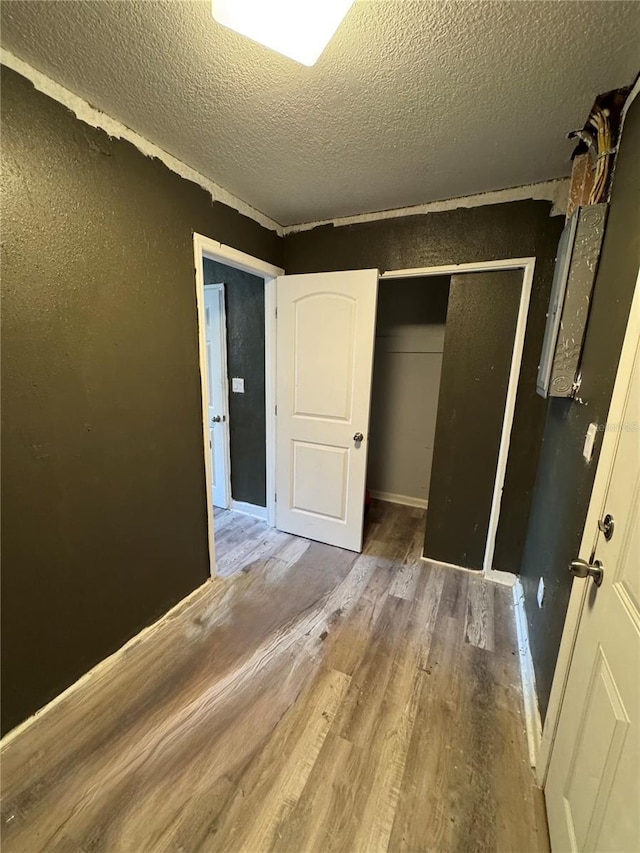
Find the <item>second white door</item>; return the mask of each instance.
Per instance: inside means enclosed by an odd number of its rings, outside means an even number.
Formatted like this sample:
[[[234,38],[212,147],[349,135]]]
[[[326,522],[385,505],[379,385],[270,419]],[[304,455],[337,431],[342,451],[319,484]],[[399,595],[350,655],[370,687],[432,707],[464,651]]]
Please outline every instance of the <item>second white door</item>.
[[[356,551],[361,551],[362,541],[371,384],[378,277],[378,270],[355,271],[283,276],[278,278],[277,395],[277,416],[276,527],[287,532]]]

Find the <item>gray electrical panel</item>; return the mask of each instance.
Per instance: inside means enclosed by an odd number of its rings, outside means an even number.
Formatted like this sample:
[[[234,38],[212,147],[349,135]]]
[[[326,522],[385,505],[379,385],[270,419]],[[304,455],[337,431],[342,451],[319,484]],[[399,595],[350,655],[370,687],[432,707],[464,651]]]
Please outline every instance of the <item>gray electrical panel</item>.
[[[578,376],[584,336],[591,302],[591,296],[600,254],[608,205],[598,204],[579,207],[566,223],[560,240],[537,380],[537,391],[542,397],[573,397],[578,387]]]

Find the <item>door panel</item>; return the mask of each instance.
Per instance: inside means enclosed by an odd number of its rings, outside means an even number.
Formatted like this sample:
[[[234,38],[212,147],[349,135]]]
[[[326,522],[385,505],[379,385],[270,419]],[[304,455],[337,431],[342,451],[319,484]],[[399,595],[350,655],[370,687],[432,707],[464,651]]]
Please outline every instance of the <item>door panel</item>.
[[[322,515],[342,521],[346,521],[346,503],[348,467],[348,449],[301,442],[292,441],[293,457],[291,482],[292,496],[292,509]]]
[[[613,674],[604,655],[603,648],[598,646],[585,702],[583,718],[575,742],[569,771],[564,789],[564,808],[573,849],[583,850],[594,845],[586,843],[599,825],[597,818],[605,810],[610,790],[610,781],[615,775],[629,723]]]
[[[278,282],[277,475],[276,527],[291,533],[357,551],[361,550],[369,415],[378,274],[376,270],[279,277]],[[363,433],[363,441],[353,440],[357,433]]]
[[[351,419],[352,386],[354,371],[354,348],[356,333],[356,300],[343,294],[325,293],[316,293],[294,300],[295,351],[294,415],[345,421]],[[326,331],[331,330],[330,344]]]
[[[606,495],[599,518],[611,513],[614,520],[613,535],[608,542],[602,532],[596,532],[593,553],[580,556],[601,560],[604,568],[603,584],[598,590],[590,579],[576,579],[573,584],[590,584],[581,617],[545,789],[553,851],[640,851],[640,610],[638,606],[640,583],[640,446],[637,433],[640,416],[640,358],[637,340],[631,379],[620,419],[604,426],[614,433],[616,445]]]
[[[224,301],[224,284],[205,285],[205,321],[209,402],[208,412],[211,431],[212,481],[212,498],[214,507],[228,508],[230,504],[229,467],[228,402],[226,348],[226,327]]]

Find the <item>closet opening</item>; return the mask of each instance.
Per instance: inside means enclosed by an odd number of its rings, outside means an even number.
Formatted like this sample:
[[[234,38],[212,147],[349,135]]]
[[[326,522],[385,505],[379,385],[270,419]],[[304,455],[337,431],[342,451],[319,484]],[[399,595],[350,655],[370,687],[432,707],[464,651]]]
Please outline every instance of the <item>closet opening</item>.
[[[515,562],[508,532],[519,520],[520,507],[511,500],[503,506],[508,522],[497,537],[509,452],[535,258],[484,261],[447,267],[387,271],[380,277],[372,388],[368,490],[370,496],[397,506],[398,525],[412,518],[424,521],[423,559],[436,563],[495,573],[494,553],[498,553],[499,570],[506,571]],[[523,450],[519,445],[510,476],[517,477]],[[368,515],[375,525],[375,512]]]
[[[379,284],[372,386],[367,488],[371,498],[425,510],[428,502],[446,327],[450,282],[450,275],[380,280]]]

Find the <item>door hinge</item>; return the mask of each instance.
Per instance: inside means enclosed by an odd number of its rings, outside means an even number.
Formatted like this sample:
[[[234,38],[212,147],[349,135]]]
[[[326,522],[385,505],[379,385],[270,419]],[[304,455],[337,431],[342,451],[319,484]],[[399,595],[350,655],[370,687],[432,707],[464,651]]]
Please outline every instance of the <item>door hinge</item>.
[[[274,412],[277,417],[278,410],[277,409],[277,403],[274,407]]]
[[[277,503],[277,493],[275,493],[274,496],[274,502]]]
[[[278,315],[278,310],[276,306],[275,311],[275,318],[277,321]]]

